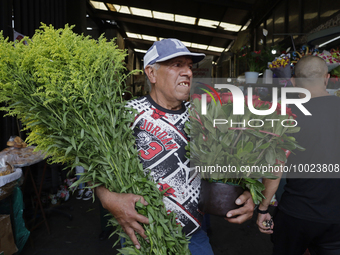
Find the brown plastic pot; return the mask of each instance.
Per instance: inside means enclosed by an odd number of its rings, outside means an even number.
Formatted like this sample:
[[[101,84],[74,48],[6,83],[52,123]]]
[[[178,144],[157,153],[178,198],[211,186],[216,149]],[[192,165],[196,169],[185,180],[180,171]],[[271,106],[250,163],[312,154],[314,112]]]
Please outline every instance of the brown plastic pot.
[[[244,192],[243,188],[238,185],[233,185],[225,183],[211,182],[205,180],[201,180],[201,186],[200,197],[198,205],[199,210],[203,212],[219,216],[226,217],[227,212],[234,209],[241,207],[235,204],[235,200]]]

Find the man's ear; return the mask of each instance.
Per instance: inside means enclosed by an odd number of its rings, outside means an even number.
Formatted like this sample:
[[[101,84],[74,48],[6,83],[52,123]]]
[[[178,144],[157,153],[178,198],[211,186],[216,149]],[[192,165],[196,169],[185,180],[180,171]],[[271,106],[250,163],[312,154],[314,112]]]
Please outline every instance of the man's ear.
[[[330,76],[330,74],[328,73],[325,78],[325,85],[324,83],[325,87],[327,87]]]
[[[154,68],[151,66],[146,66],[144,72],[145,70],[145,72],[148,77],[151,84],[155,84],[156,82],[156,74]]]
[[[290,80],[294,88],[295,86],[296,88],[296,81],[294,77],[290,77],[292,78]]]

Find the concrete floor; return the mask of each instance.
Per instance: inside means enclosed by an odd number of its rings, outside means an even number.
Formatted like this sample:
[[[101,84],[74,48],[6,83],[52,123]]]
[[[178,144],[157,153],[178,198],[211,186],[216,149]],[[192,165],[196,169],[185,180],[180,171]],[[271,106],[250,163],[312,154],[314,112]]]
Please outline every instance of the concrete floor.
[[[48,215],[48,222],[52,233],[48,234],[46,227],[42,225],[31,233],[30,238],[20,254],[27,255],[102,255],[117,254],[116,248],[112,248],[113,243],[118,239],[115,235],[109,239],[103,241],[99,240],[99,234],[101,233],[99,201],[92,202],[92,200],[84,201],[75,199],[75,194],[64,204],[73,207],[73,210],[63,209],[72,214],[73,218],[72,220],[62,215],[52,213]],[[210,241],[214,251],[215,255],[271,255],[272,245],[270,240],[270,236],[260,233],[257,228],[256,223],[257,214],[255,213],[252,219],[240,225],[232,224],[219,217],[211,216],[211,226]]]

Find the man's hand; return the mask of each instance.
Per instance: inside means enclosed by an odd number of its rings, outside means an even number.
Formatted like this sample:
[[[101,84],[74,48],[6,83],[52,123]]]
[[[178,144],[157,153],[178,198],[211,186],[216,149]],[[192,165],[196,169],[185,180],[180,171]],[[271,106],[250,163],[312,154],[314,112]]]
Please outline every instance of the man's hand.
[[[102,204],[103,208],[107,209],[116,219],[123,229],[125,233],[129,236],[131,240],[134,244],[137,249],[140,249],[140,245],[136,236],[135,231],[145,239],[148,239],[143,228],[139,223],[149,224],[148,218],[142,215],[137,213],[135,209],[135,203],[139,201],[144,205],[148,205],[148,204],[143,197],[138,195],[132,194],[127,194],[123,193],[121,194],[108,191],[105,187],[96,187],[96,193],[100,200]]]
[[[225,219],[229,222],[231,223],[235,223],[240,224],[252,218],[253,213],[255,206],[250,193],[249,191],[244,191],[243,194],[238,197],[235,202],[238,205],[243,205],[243,206],[237,209],[232,210],[228,212]],[[230,217],[235,217],[233,218]]]
[[[256,222],[259,228],[260,232],[267,234],[271,234],[273,233],[273,229],[274,223],[270,226],[272,227],[267,227],[262,223],[268,220],[271,220],[271,215],[269,213],[265,214],[261,214],[259,213],[258,215],[257,222]]]

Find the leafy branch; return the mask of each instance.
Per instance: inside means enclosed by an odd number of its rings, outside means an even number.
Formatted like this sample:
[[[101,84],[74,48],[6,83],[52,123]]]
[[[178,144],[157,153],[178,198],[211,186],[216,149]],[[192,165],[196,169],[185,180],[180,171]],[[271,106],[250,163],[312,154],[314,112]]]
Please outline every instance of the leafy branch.
[[[127,239],[125,248],[118,250],[123,254],[190,254],[188,247],[188,239],[182,231],[182,227],[176,223],[176,215],[172,213],[168,214],[162,201],[163,195],[149,176],[145,175],[136,150],[133,132],[130,127],[134,120],[135,111],[126,108],[122,95],[126,90],[124,80],[138,71],[127,73],[124,64],[126,53],[119,49],[113,40],[109,42],[102,36],[96,40],[72,32],[72,27],[67,26],[63,29],[56,30],[51,26],[42,25],[31,39],[25,38],[27,45],[19,42],[14,43],[9,41],[0,34],[0,101],[6,104],[0,110],[7,111],[9,115],[18,117],[29,133],[28,142],[49,155],[49,162],[67,164],[72,167],[83,166],[87,171],[83,174],[78,182],[92,182],[94,187],[102,185],[111,191],[123,193],[132,193],[143,196],[149,205],[145,207],[140,203],[136,203],[136,211],[149,218],[150,224],[144,225],[150,244],[138,235],[141,249],[137,250],[114,218],[109,221],[116,228],[115,232]]]

